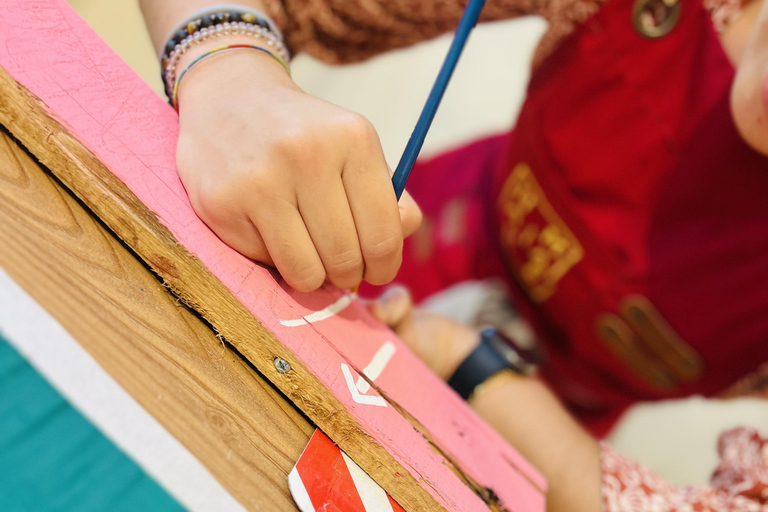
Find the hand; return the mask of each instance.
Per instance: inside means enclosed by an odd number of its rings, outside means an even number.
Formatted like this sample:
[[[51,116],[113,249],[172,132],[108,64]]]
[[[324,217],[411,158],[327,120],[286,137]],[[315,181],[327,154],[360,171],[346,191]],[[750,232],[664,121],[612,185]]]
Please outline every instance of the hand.
[[[401,262],[403,239],[417,229],[422,215],[411,198],[404,194],[398,206],[391,182],[391,176],[375,130],[364,117],[301,92],[277,61],[262,52],[239,50],[212,57],[192,70],[184,79],[179,92],[180,130],[177,152],[177,169],[197,215],[227,244],[252,259],[276,267],[290,286],[304,292],[319,288],[327,278],[340,288],[355,288],[363,279],[378,286],[393,280]],[[216,40],[216,45],[238,42]]]
[[[741,15],[730,25],[722,37],[725,48],[738,70],[731,90],[731,108],[734,120],[739,131],[746,142],[756,150],[768,156],[768,2],[756,1],[746,4]]]
[[[480,335],[476,331],[456,322],[413,306],[412,300],[406,289],[400,286],[392,286],[379,299],[370,303],[369,308],[376,318],[392,328],[405,343],[421,358],[434,373],[446,380],[452,375],[461,363],[479,343]]]

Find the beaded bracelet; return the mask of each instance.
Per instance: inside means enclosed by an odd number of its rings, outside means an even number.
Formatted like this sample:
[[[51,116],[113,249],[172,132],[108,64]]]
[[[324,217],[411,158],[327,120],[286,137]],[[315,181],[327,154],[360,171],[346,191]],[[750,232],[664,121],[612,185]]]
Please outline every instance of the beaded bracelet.
[[[263,52],[275,59],[282,65],[290,77],[290,68],[288,62],[269,50],[259,46],[242,44],[233,44],[216,48],[208,51],[197,57],[188,64],[182,71],[174,82],[171,94],[169,94],[173,107],[178,111],[178,98],[179,86],[183,78],[195,65],[217,53],[224,51],[238,49],[249,49]]]
[[[190,14],[173,29],[166,38],[166,44],[159,56],[164,52],[169,53],[178,42],[201,28],[226,22],[236,22],[243,21],[261,26],[276,35],[282,40],[282,34],[272,19],[262,12],[242,5],[226,4],[206,7]],[[174,39],[175,43],[171,44]]]
[[[226,22],[221,24],[202,28],[183,40],[163,62],[163,78],[167,94],[170,98],[173,85],[176,81],[176,72],[179,62],[184,54],[193,46],[210,39],[227,35],[245,35],[264,40],[268,49],[283,61],[290,61],[290,55],[284,44],[268,31],[260,27],[242,21],[237,23]]]
[[[167,94],[170,98],[170,89],[175,81],[175,70],[179,59],[192,45],[208,38],[231,34],[242,34],[265,39],[268,46],[276,51],[283,60],[290,60],[290,55],[284,44],[282,35],[277,27],[271,19],[259,11],[242,6],[232,5],[219,5],[200,10],[190,16],[177,26],[168,38],[160,57],[161,65],[161,74]]]

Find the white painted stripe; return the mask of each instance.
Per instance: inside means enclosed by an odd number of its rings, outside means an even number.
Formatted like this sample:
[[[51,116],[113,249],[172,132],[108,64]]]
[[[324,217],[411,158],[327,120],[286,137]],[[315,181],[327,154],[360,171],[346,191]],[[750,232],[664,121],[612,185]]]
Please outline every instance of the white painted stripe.
[[[386,493],[382,488],[342,451],[341,453],[363,504],[366,512],[394,512]]]
[[[294,327],[303,325],[307,325],[307,321],[306,320],[302,318],[303,319],[285,320],[280,320],[280,323],[285,326],[290,327]]]
[[[296,319],[280,320],[281,324],[287,327],[294,327],[313,323],[325,320],[336,315],[348,307],[352,302],[355,296],[352,294],[345,294],[335,302],[327,307],[307,315],[302,318]]]
[[[374,381],[379,377],[390,360],[396,351],[396,346],[391,341],[387,341],[379,348],[370,362],[363,371],[363,373],[370,381]],[[369,382],[359,376],[356,385],[356,386],[361,393],[367,393],[370,388]]]
[[[82,347],[38,304],[0,268],[0,332],[48,382],[52,384],[66,399],[190,512],[246,512],[245,508],[230,495],[186,448],[172,436],[102,369]],[[157,400],[164,400],[165,396],[159,395]]]
[[[301,512],[317,512],[313,505],[304,484],[296,467],[294,467],[288,476],[289,488],[296,504]]]
[[[361,394],[356,387],[354,379],[349,368],[345,363],[341,363],[341,370],[352,397],[355,402],[366,405],[371,405],[385,407],[388,405],[382,396]]]

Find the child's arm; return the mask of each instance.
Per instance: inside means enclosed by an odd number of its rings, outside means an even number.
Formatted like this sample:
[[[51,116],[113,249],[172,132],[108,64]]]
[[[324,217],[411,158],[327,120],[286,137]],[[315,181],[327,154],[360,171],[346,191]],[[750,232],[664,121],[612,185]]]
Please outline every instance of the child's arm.
[[[292,287],[305,292],[319,287],[327,277],[339,287],[352,288],[363,279],[378,285],[393,280],[400,263],[403,238],[413,232],[420,221],[420,211],[408,197],[397,203],[377,133],[364,117],[303,93],[277,61],[263,52],[239,50],[208,57],[185,76],[179,91],[180,131],[177,152],[177,169],[197,213],[223,241],[245,255],[266,264],[274,264]],[[158,50],[173,27],[194,11],[215,3],[208,0],[142,0],[141,4],[152,38]],[[259,44],[261,40],[245,35],[227,35],[196,44],[181,58],[180,69],[207,50],[229,44]],[[251,0],[248,6],[265,11],[269,6],[259,0]]]
[[[718,445],[721,461],[708,486],[676,487],[651,471],[613,451],[606,442],[600,445],[577,424],[543,383],[533,378],[507,371],[491,376],[470,398],[469,403],[482,417],[541,471],[548,481],[547,508],[549,512],[622,512],[629,510],[652,510],[662,512],[695,510],[703,512],[765,510],[765,489],[768,484],[768,440],[752,429],[738,428],[721,435]],[[380,320],[392,326],[403,341],[440,377],[448,379],[479,342],[479,333],[445,318],[414,308],[407,293],[403,288],[390,288],[379,301],[370,304],[371,310]]]
[[[551,512],[601,512],[601,483],[600,450],[597,441],[581,428],[543,383],[533,378],[504,372],[488,380],[484,389],[470,398],[470,403],[480,416],[535,466],[541,471],[548,481],[547,510]],[[453,321],[425,311],[413,308],[410,298],[404,288],[394,287],[388,290],[380,300],[371,304],[371,309],[375,316],[392,327],[403,341],[440,377],[447,380],[480,341],[479,333]]]

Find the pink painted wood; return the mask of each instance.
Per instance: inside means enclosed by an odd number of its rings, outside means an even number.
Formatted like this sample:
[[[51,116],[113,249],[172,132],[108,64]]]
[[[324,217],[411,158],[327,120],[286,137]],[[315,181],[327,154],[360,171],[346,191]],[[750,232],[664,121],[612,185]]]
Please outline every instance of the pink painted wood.
[[[386,360],[386,350],[395,348],[387,364],[379,368],[375,386],[420,421],[435,440],[476,482],[496,492],[505,508],[513,512],[544,511],[543,495],[532,483],[544,489],[546,483],[537,471],[482,421],[443,382],[434,376],[388,329],[377,323],[357,301],[331,317],[317,312],[335,303],[344,307],[343,293],[329,286],[313,294],[298,294],[275,280],[270,272],[228,248],[195,216],[176,173],[174,155],[178,130],[176,113],[134,74],[63,0],[0,0],[0,66],[47,105],[51,113],[131,189],[190,252],[197,256],[268,329],[343,403],[370,435],[385,448],[450,512],[488,511],[486,505],[445,466],[420,434],[391,407],[376,405],[379,395],[364,385],[350,386],[387,342],[391,343],[378,355]]]

